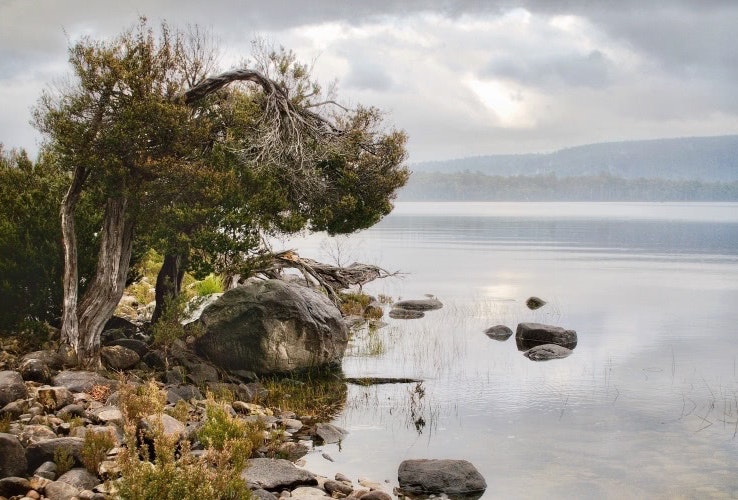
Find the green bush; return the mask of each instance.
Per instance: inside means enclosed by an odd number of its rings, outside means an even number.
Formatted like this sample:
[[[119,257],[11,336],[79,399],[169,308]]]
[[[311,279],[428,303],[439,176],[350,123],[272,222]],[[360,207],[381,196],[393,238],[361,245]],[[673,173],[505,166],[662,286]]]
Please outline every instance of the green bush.
[[[209,295],[215,293],[220,293],[224,291],[223,281],[221,277],[213,274],[209,274],[206,278],[199,282],[195,283],[194,287],[198,295],[201,296]]]
[[[58,477],[72,469],[75,459],[68,447],[60,447],[55,450],[53,458],[54,463],[56,464],[57,469],[56,471]]]
[[[98,474],[100,464],[104,461],[109,450],[115,446],[115,440],[111,434],[112,430],[108,429],[100,431],[88,430],[85,435],[83,446],[81,452],[81,459],[83,464],[88,471],[94,474]]]

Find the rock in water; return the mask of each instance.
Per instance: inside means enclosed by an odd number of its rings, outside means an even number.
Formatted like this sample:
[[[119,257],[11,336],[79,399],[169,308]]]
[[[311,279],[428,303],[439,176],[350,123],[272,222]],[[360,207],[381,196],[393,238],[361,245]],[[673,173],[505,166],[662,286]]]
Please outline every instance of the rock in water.
[[[266,280],[231,289],[218,300],[203,311],[200,319],[207,332],[195,343],[198,353],[208,358],[223,368],[230,370],[250,370],[258,374],[281,373],[319,367],[340,365],[348,340],[348,329],[338,309],[327,297],[312,289],[299,285],[278,280]]]
[[[497,325],[489,328],[484,332],[489,338],[500,341],[504,341],[511,337],[513,333],[511,329],[504,325]]]
[[[426,311],[439,309],[443,307],[443,304],[438,299],[432,298],[426,299],[416,299],[399,301],[393,304],[393,308],[406,309],[404,310]]]
[[[246,480],[251,489],[261,488],[267,490],[272,490],[291,489],[300,486],[312,486],[318,484],[316,476],[310,472],[299,468],[287,460],[281,459],[257,458],[248,460],[248,465],[242,474],[242,478]]]
[[[483,494],[487,487],[486,481],[472,464],[465,460],[406,460],[401,463],[398,470],[399,487],[404,493],[412,495],[442,494],[453,495],[464,495],[468,498],[479,498]]]
[[[418,319],[424,317],[425,313],[421,311],[417,310],[413,310],[400,308],[393,308],[389,313],[389,317],[396,319]]]
[[[547,304],[547,302],[540,298],[533,296],[529,298],[528,298],[526,302],[527,307],[532,310],[535,310],[540,308]]]
[[[564,347],[554,344],[544,344],[531,348],[523,354],[532,361],[544,361],[565,358],[572,354],[573,351]]]
[[[574,349],[577,344],[577,333],[573,330],[567,330],[560,327],[536,323],[521,323],[517,325],[516,336],[516,342],[519,350],[526,351],[536,346],[548,344],[555,344],[570,349]]]

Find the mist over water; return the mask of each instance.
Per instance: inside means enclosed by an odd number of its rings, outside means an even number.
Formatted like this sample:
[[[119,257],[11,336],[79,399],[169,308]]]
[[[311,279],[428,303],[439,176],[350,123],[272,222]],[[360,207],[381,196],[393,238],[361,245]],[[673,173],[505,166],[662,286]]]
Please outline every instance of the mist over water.
[[[738,204],[575,203],[400,203],[392,214],[371,230],[333,241],[319,235],[284,243],[307,257],[371,263],[406,273],[403,278],[376,282],[365,288],[371,293],[406,298],[439,297],[445,307],[418,320],[384,320],[389,324],[376,332],[357,332],[343,364],[345,375],[423,378],[420,389],[412,384],[365,387],[350,386],[346,407],[335,423],[351,431],[341,446],[327,446],[308,456],[308,468],[331,476],[336,472],[396,483],[397,465],[406,458],[454,458],[470,460],[487,479],[489,498],[738,497],[738,350],[735,340],[738,311]],[[482,334],[489,325],[504,324],[513,329],[524,320],[547,323],[578,331],[578,346],[567,359],[536,363],[522,356],[513,338],[501,343]],[[533,294],[549,302],[536,312],[526,308],[525,300]],[[320,457],[325,450],[335,459],[334,464]]]

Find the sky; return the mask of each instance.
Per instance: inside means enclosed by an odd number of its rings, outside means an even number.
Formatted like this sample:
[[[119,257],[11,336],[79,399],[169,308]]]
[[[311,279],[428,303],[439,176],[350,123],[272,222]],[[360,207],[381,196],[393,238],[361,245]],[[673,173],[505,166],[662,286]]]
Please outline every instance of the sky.
[[[156,24],[162,19],[177,27],[195,23],[209,29],[220,42],[224,70],[249,56],[252,40],[260,38],[295,51],[300,59],[312,65],[315,77],[324,82],[337,81],[338,100],[349,106],[360,104],[377,106],[385,112],[388,125],[407,131],[410,163],[491,154],[541,153],[584,144],[611,141],[738,134],[738,1],[732,0],[536,0],[524,1],[382,0],[241,1],[142,0],[0,0],[0,141],[7,147],[23,147],[35,153],[42,139],[29,123],[32,109],[42,90],[68,76],[67,47],[84,35],[105,39],[133,26],[142,14]]]

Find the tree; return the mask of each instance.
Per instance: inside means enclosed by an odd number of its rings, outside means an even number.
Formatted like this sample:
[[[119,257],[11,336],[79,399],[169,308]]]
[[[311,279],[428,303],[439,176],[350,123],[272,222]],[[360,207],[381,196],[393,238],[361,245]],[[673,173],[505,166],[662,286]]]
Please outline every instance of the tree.
[[[379,133],[379,114],[372,110],[350,110],[330,105],[317,90],[306,87],[300,65],[288,67],[289,80],[278,81],[255,69],[235,69],[204,78],[207,67],[198,43],[198,32],[178,33],[163,24],[157,36],[144,19],[137,27],[108,42],[83,39],[69,49],[74,78],[66,88],[43,94],[35,113],[36,125],[44,133],[61,169],[71,178],[60,208],[64,262],[62,340],[75,350],[83,366],[99,365],[100,332],[122,296],[137,230],[161,236],[169,249],[184,249],[168,255],[188,257],[193,247],[215,254],[213,246],[191,244],[202,239],[202,234],[230,235],[227,247],[248,237],[256,228],[296,230],[310,224],[319,227],[332,217],[320,217],[317,207],[322,196],[337,196],[347,171],[366,168],[393,174],[400,186],[408,177],[400,162],[404,159],[404,134],[397,132]],[[80,298],[76,217],[82,195],[96,199],[104,214],[100,230],[96,270]],[[372,202],[380,214],[388,212],[389,203]],[[348,221],[346,209],[338,212]]]
[[[61,279],[63,265],[60,242],[61,236],[57,216],[66,178],[56,167],[55,160],[43,152],[35,163],[30,160],[25,151],[4,151],[0,143],[0,297],[0,329],[10,331],[19,327],[21,322],[30,320],[54,322],[61,313],[62,292]],[[80,263],[81,276],[89,276],[95,253],[92,245],[95,238],[93,229],[99,222],[98,216],[87,201],[83,200],[79,215],[80,225],[80,245],[84,249]]]

